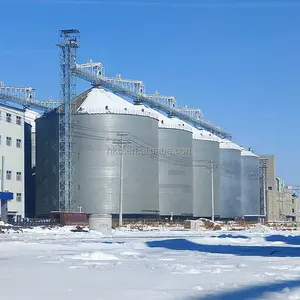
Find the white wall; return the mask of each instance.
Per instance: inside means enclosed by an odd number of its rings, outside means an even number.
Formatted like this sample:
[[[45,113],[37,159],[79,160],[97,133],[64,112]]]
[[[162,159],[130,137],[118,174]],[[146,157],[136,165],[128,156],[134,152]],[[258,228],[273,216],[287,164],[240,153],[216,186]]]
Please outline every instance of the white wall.
[[[24,217],[25,209],[25,205],[24,201],[25,197],[24,162],[24,112],[19,110],[8,108],[0,104],[0,134],[1,138],[0,151],[0,170],[1,168],[1,157],[5,156],[4,177],[4,190],[8,190],[14,194],[14,199],[8,202],[8,215],[15,214]],[[11,146],[6,145],[7,137],[11,137]],[[16,147],[17,139],[21,139],[21,148]],[[11,122],[7,122],[7,113],[11,114]],[[11,179],[7,179],[7,171],[11,171]],[[17,180],[17,172],[21,172],[21,180]],[[18,122],[17,117],[21,118],[19,125]],[[17,193],[21,195],[21,197],[17,197]]]
[[[36,131],[35,120],[41,116],[40,114],[34,111],[26,109],[25,114],[25,122],[31,125],[31,132],[32,154],[32,166],[33,168],[36,164]]]

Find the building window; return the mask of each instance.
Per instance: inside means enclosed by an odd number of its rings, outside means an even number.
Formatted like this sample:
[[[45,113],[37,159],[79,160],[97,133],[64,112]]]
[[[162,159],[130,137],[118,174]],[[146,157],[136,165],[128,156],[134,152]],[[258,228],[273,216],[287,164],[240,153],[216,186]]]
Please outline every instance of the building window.
[[[294,204],[294,199],[292,199],[292,203]]]
[[[16,123],[17,125],[21,125],[22,121],[21,123],[21,117],[20,116],[16,116]]]
[[[21,193],[17,193],[16,196],[16,201],[21,202],[22,200],[22,194]]]
[[[10,113],[6,113],[6,121],[10,123],[11,123],[12,119],[12,117]]]
[[[11,180],[12,176],[12,171],[6,171],[6,178],[7,180]]]
[[[17,148],[21,148],[21,143],[22,143],[21,139],[17,139],[16,142],[16,146]]]
[[[6,137],[6,145],[10,147],[12,146],[12,138],[10,137]]]
[[[295,211],[296,210],[292,209],[292,213],[295,213]]]
[[[17,172],[16,175],[16,179],[17,181],[21,181],[22,179],[22,173],[21,172]]]

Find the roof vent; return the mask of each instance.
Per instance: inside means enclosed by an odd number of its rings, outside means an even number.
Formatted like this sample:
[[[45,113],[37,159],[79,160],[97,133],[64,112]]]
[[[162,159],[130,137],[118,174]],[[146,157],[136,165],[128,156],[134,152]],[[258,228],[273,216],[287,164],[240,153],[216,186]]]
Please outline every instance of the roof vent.
[[[108,106],[105,106],[105,109],[108,110]]]
[[[161,123],[164,124],[164,120],[161,120]]]
[[[143,107],[141,111],[144,112],[144,111]]]
[[[127,108],[124,108],[125,111],[127,111]]]

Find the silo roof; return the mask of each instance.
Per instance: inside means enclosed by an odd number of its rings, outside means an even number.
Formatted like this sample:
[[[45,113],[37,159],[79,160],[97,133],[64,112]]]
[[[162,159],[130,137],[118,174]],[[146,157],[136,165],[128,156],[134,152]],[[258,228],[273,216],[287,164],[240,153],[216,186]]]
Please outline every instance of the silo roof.
[[[176,129],[185,130],[191,132],[192,132],[191,126],[190,126],[181,120],[177,118],[169,117],[163,114],[158,112],[151,108],[149,108],[141,104],[135,106],[143,108],[146,111],[150,113],[156,114],[159,121],[158,125],[160,129],[161,128],[165,128]]]
[[[176,122],[178,122],[182,124],[183,127],[184,125],[186,130],[187,129],[193,133],[193,139],[197,140],[201,140],[218,141],[218,143],[221,139],[215,135],[205,130],[201,129],[199,129],[187,123],[186,122],[174,117],[172,120],[176,120]]]
[[[251,151],[250,151],[243,149],[241,153],[242,156],[247,156],[251,157],[249,156],[254,157],[260,157],[254,153]]]
[[[77,113],[100,114],[112,113],[113,114],[127,114],[147,116],[152,117],[158,120],[157,114],[151,112],[147,110],[141,108],[118,96],[113,93],[100,88],[92,88],[87,92],[85,96],[81,101],[80,105],[77,108]]]
[[[234,143],[229,140],[222,140],[220,144],[220,148],[223,149],[233,149],[242,151],[243,149],[242,147],[237,144]]]
[[[193,138],[195,139],[202,140],[215,141],[220,142],[221,140],[220,138],[213,134],[205,130],[194,128],[193,133]]]

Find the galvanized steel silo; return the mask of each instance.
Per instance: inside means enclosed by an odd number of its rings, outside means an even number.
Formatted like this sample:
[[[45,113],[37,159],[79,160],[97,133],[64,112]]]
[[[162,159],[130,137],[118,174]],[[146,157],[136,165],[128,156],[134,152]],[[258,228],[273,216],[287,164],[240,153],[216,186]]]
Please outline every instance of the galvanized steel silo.
[[[242,216],[256,216],[260,215],[260,190],[259,167],[259,157],[251,151],[242,150],[241,155],[241,168],[242,172],[241,191],[241,202]]]
[[[230,141],[224,140],[220,144],[220,214],[221,218],[230,219],[242,216],[241,207],[241,152],[242,148]]]
[[[164,216],[168,216],[172,215],[177,216],[193,216],[193,170],[192,166],[193,162],[192,149],[192,133],[180,120],[163,118],[159,118],[159,143],[159,193],[160,215]]]
[[[214,197],[214,215],[219,217],[220,213],[219,205],[220,185],[220,171],[218,167],[220,162],[220,157],[219,138],[216,136],[206,131],[194,127],[180,119],[181,124],[186,128],[192,131],[193,164],[193,217],[212,217],[212,196]],[[214,195],[212,195],[212,185],[210,166],[213,166],[213,187]]]
[[[76,166],[76,175],[77,189],[75,195],[76,202],[86,213],[119,214],[121,150],[123,152],[123,211],[124,215],[156,214],[159,210],[158,191],[158,155],[152,150],[158,147],[158,133],[157,118],[110,92],[94,88],[87,96],[73,117],[75,134],[74,138],[77,155]]]
[[[193,191],[194,217],[212,217],[212,197],[214,197],[214,215],[219,217],[220,213],[220,207],[219,203],[220,199],[220,171],[219,167],[220,161],[220,155],[219,138],[204,130],[194,129],[193,136]],[[213,183],[211,177],[211,166],[213,169]],[[212,183],[213,185],[214,196],[212,194]]]
[[[124,216],[129,215],[157,214],[159,209],[158,190],[158,155],[151,150],[158,148],[158,133],[157,118],[112,93],[97,88],[93,88],[78,96],[74,104],[75,113],[72,119],[73,128],[75,177],[74,184],[74,191],[75,209],[94,214],[113,214],[118,215],[119,211],[121,163],[121,148],[124,144],[123,155],[123,210]],[[58,118],[56,113],[46,115],[38,120],[37,125],[37,209],[39,215],[44,215],[53,210],[58,210]]]
[[[159,205],[160,215],[169,217],[174,216],[181,217],[188,216],[192,216],[193,212],[193,172],[192,165],[193,161],[192,150],[192,129],[182,121],[176,118],[170,118],[149,108],[142,105],[138,105],[144,108],[145,111],[152,113],[156,113],[158,118],[158,143],[159,165]]]

